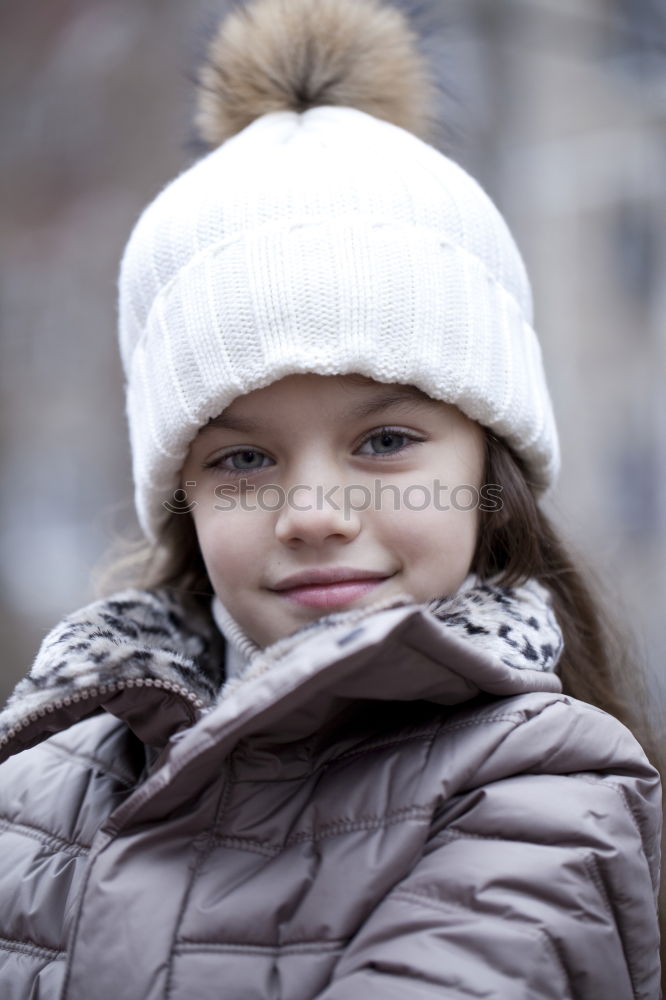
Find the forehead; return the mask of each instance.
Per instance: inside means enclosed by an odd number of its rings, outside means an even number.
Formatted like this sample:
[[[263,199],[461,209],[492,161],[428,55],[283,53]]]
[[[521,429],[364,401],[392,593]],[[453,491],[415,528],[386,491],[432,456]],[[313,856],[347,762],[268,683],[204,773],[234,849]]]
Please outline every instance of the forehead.
[[[447,405],[433,399],[415,386],[395,383],[387,384],[362,375],[326,376],[304,374],[288,376],[266,387],[237,398],[219,415],[211,419],[204,428],[223,428],[242,431],[257,430],[263,422],[262,415],[270,415],[271,408],[278,401],[296,400],[315,394],[317,399],[323,403],[323,395],[331,397],[341,393],[344,400],[345,415],[352,419],[361,419],[388,407],[408,404],[434,407]]]

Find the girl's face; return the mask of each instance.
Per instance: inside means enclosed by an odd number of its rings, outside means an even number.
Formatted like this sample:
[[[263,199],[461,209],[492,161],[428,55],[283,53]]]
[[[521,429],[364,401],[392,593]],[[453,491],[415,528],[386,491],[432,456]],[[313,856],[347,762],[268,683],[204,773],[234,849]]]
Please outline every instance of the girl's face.
[[[327,376],[298,373],[238,398],[217,418],[201,429],[190,448],[181,476],[211,584],[224,606],[249,636],[262,648],[326,613],[364,606],[404,591],[420,602],[454,592],[469,573],[477,536],[479,492],[484,468],[484,437],[482,429],[453,406],[433,400],[413,387],[383,384],[361,376]],[[314,573],[316,579],[294,580],[289,578]]]

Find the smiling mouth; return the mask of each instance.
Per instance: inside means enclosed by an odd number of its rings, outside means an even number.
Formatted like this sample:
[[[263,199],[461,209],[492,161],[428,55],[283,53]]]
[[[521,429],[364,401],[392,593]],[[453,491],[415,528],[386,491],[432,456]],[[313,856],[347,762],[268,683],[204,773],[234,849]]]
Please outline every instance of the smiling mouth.
[[[351,579],[323,584],[310,584],[298,586],[276,591],[280,597],[303,606],[323,609],[340,607],[350,603],[362,597],[376,589],[379,585],[389,578],[384,576],[364,579]]]
[[[285,577],[271,588],[280,598],[302,606],[324,610],[345,607],[377,589],[380,584],[395,575],[396,569],[392,572],[349,566],[320,566],[302,570]]]

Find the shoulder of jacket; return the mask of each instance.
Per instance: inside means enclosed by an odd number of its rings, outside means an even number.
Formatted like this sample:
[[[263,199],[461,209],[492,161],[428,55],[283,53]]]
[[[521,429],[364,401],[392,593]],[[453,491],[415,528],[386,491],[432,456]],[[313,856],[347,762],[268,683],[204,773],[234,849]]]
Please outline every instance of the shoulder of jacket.
[[[435,736],[433,748],[449,754],[453,745],[457,751],[464,750],[467,760],[473,761],[473,780],[478,784],[523,772],[550,773],[602,772],[606,774],[619,773],[650,781],[659,780],[657,771],[649,762],[641,746],[628,728],[613,716],[594,706],[565,694],[553,692],[531,692],[523,694],[478,702],[444,716]]]
[[[145,747],[137,739],[125,723],[105,712],[101,712],[83,719],[62,731],[8,759],[0,765],[0,796],[7,786],[15,782],[25,780],[27,775],[34,775],[30,782],[44,794],[47,774],[53,776],[54,770],[65,769],[92,772],[101,777],[107,776],[112,782],[129,788],[134,786],[139,779],[146,763]]]

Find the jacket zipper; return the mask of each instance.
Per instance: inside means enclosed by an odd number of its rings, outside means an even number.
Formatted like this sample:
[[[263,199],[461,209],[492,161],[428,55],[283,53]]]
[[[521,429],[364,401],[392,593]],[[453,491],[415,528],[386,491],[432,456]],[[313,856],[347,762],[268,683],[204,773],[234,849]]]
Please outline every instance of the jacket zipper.
[[[41,718],[77,703],[97,698],[109,694],[113,695],[127,688],[139,688],[143,687],[167,690],[182,697],[191,703],[195,708],[200,709],[205,708],[205,703],[192,692],[178,684],[157,678],[129,678],[127,679],[82,689],[33,711],[13,725],[4,736],[0,736],[0,747],[4,747],[24,729]]]

